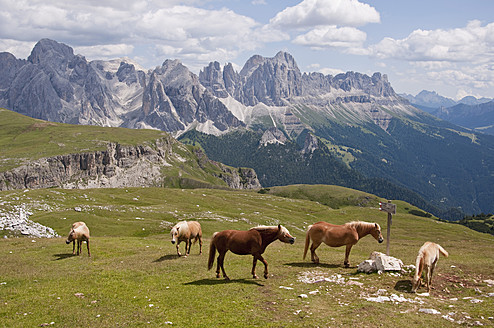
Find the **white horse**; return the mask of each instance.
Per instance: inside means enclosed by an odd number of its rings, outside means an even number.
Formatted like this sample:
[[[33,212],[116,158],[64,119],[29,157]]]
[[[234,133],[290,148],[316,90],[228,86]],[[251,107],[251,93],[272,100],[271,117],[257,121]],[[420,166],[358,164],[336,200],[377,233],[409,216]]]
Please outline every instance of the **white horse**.
[[[172,228],[170,233],[172,237],[172,245],[176,243],[177,253],[180,257],[179,246],[180,242],[185,241],[185,256],[189,255],[192,242],[193,238],[195,243],[199,239],[200,249],[200,254],[202,254],[202,231],[200,223],[196,221],[180,221]]]

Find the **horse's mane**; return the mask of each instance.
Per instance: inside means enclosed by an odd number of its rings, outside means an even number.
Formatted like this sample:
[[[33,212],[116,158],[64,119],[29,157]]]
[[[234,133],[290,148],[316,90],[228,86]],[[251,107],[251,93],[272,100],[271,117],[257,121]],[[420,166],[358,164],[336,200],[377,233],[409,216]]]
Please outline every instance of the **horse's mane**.
[[[256,227],[252,227],[252,228],[248,230],[256,230],[260,232],[268,230],[278,230],[278,226],[270,226],[260,225]],[[289,234],[288,230],[283,226],[281,226],[281,231],[286,234]]]
[[[352,221],[345,224],[355,228],[357,230],[363,229],[367,229],[371,228],[375,226],[375,223],[373,223],[362,221]],[[379,228],[381,227],[378,224]]]

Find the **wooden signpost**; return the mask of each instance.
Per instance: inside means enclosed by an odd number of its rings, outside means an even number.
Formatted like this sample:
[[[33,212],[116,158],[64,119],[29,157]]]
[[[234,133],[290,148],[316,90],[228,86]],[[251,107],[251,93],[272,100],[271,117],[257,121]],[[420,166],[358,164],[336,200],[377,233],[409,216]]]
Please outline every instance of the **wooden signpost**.
[[[390,256],[389,255],[390,239],[390,233],[392,221],[392,215],[397,213],[396,212],[396,204],[392,204],[390,200],[386,203],[379,202],[380,208],[380,210],[388,213],[387,226],[387,236],[386,255]]]

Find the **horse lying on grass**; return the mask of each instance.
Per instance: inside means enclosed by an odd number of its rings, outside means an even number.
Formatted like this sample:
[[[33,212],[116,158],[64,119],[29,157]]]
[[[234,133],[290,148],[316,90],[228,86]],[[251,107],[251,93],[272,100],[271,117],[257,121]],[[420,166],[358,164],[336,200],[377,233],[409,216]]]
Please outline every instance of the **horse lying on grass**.
[[[425,272],[425,280],[427,291],[429,293],[432,283],[432,276],[436,265],[439,258],[439,253],[443,254],[446,257],[448,257],[449,253],[438,244],[431,242],[425,242],[419,251],[416,260],[416,271],[414,277],[412,281],[412,291],[415,292],[421,284],[422,278],[422,273]]]
[[[289,232],[285,227],[279,225],[277,226],[258,226],[246,231],[232,230],[227,230],[219,232],[215,232],[211,241],[208,264],[208,271],[212,268],[214,261],[216,250],[218,251],[216,277],[220,279],[220,267],[225,279],[230,280],[226,274],[224,268],[224,257],[228,250],[239,255],[246,255],[250,254],[253,256],[252,275],[254,279],[259,278],[255,273],[256,264],[259,259],[265,266],[264,274],[264,278],[268,279],[268,264],[262,255],[268,245],[277,240],[287,243],[294,244],[295,238],[291,236]]]
[[[306,234],[305,247],[303,257],[304,260],[311,240],[312,240],[312,244],[310,248],[311,252],[311,260],[315,263],[319,263],[319,258],[315,252],[322,242],[329,246],[334,247],[346,246],[344,265],[345,267],[349,267],[349,255],[352,247],[363,237],[370,234],[380,243],[382,243],[383,239],[380,226],[376,223],[372,223],[361,221],[353,221],[342,225],[335,225],[325,222],[318,222],[309,226]]]
[[[172,228],[170,233],[172,237],[171,243],[173,244],[177,243],[176,246],[178,256],[182,256],[179,250],[179,246],[180,242],[185,241],[185,256],[189,255],[191,247],[192,241],[194,238],[194,244],[199,239],[200,250],[199,254],[202,254],[202,231],[200,223],[196,221],[180,221]]]
[[[91,256],[90,251],[89,242],[90,234],[88,228],[84,222],[75,222],[73,224],[68,237],[65,244],[73,243],[73,254],[75,254],[75,241],[77,241],[77,255],[81,255],[79,254],[82,253],[82,247],[81,245],[83,241],[86,241],[88,253],[89,258]]]

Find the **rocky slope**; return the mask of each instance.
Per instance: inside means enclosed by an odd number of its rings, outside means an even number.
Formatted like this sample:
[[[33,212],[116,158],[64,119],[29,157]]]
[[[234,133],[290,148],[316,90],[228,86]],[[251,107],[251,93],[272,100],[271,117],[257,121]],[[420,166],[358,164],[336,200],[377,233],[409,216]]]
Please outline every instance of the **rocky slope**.
[[[169,176],[163,173],[163,168],[170,167],[178,162],[183,163],[188,160],[173,151],[172,143],[179,147],[185,147],[171,138],[163,138],[150,145],[127,146],[111,143],[107,144],[107,150],[92,152],[62,155],[31,161],[8,171],[0,173],[0,190],[48,188],[52,187],[71,188],[105,188],[161,186]],[[228,187],[238,189],[252,189],[261,187],[254,170],[246,168],[236,169],[210,160],[197,149],[194,154],[201,170],[208,165],[213,165],[219,173],[213,173],[219,179],[223,180]]]

